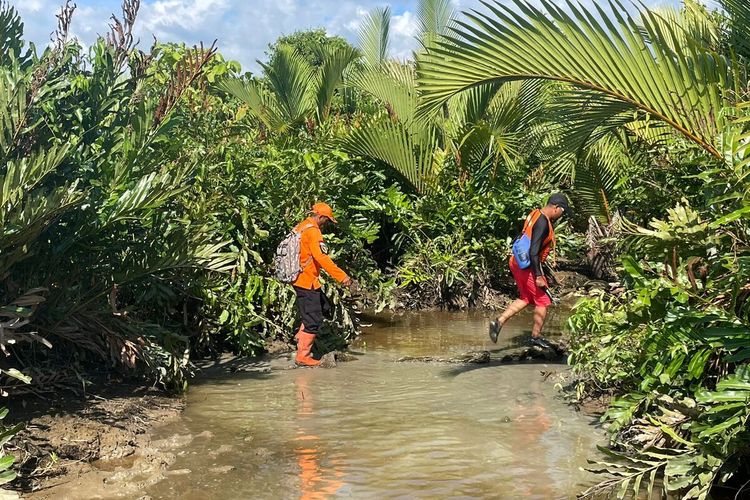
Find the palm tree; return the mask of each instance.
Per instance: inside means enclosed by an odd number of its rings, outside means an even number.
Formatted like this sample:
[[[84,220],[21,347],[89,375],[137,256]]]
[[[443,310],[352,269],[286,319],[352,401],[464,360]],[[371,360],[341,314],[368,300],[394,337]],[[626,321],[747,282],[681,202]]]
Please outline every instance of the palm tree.
[[[241,79],[227,79],[219,84],[218,88],[243,101],[266,128],[273,132],[283,134],[297,127],[313,122],[320,124],[327,120],[336,91],[342,87],[347,69],[360,55],[353,47],[326,48],[321,50],[322,65],[316,69],[291,46],[281,46],[269,64],[262,64],[265,78],[246,81]]]
[[[379,9],[368,15],[361,29],[359,46],[364,56],[364,66],[350,76],[350,85],[375,99],[381,106],[382,113],[371,118],[364,126],[354,129],[342,142],[342,147],[349,152],[381,162],[393,170],[419,193],[428,192],[436,188],[434,180],[450,162],[455,163],[459,169],[468,173],[495,172],[498,161],[511,165],[521,157],[521,142],[527,140],[534,121],[540,117],[539,85],[511,85],[489,84],[476,87],[473,91],[450,99],[441,108],[443,112],[420,118],[418,114],[422,101],[416,79],[416,66],[411,62],[388,60],[390,13],[388,9]],[[418,6],[419,31],[417,35],[419,47],[413,56],[417,59],[441,43],[454,25],[455,12],[449,0],[422,0]]]

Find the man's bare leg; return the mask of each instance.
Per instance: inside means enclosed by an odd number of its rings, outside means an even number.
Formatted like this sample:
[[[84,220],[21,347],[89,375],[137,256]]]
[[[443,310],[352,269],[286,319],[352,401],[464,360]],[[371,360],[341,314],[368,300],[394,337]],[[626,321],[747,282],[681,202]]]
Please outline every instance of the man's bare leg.
[[[534,323],[532,331],[532,337],[536,339],[541,337],[541,332],[544,325],[547,313],[547,307],[541,306],[536,306],[534,312]]]
[[[512,317],[528,306],[528,302],[520,299],[517,299],[504,311],[502,315],[495,320],[491,321],[489,327],[489,335],[492,342],[496,343],[501,329],[504,323]]]
[[[515,301],[511,303],[505,311],[497,319],[497,320],[501,326],[506,322],[512,317],[520,312],[528,306],[528,302],[520,299],[516,299]]]

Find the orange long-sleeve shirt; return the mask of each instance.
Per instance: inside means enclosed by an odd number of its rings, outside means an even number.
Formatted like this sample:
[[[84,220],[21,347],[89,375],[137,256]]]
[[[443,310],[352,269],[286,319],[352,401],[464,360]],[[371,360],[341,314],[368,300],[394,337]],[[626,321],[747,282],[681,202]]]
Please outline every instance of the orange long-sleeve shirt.
[[[303,270],[293,285],[300,288],[309,289],[319,289],[321,286],[319,278],[321,268],[339,282],[343,282],[348,279],[348,275],[334,263],[332,259],[325,253],[324,240],[319,227],[313,218],[308,218],[296,226],[295,231],[302,231],[300,246],[300,263]]]

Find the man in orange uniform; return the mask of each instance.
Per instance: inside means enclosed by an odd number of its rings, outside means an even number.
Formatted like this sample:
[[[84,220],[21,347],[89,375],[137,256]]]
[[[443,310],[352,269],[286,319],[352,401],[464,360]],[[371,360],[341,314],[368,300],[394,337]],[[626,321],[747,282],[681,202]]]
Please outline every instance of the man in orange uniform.
[[[531,266],[525,270],[520,268],[513,255],[510,259],[510,268],[518,288],[520,297],[505,310],[500,317],[490,323],[489,333],[492,341],[496,342],[501,329],[505,322],[531,304],[535,306],[534,321],[532,332],[532,343],[545,347],[550,346],[540,335],[546,318],[547,308],[551,303],[551,298],[547,291],[548,285],[542,266],[555,246],[555,236],[553,224],[565,214],[569,214],[570,210],[567,198],[562,194],[558,193],[552,195],[545,207],[533,211],[526,220],[523,231],[531,241],[529,254],[531,262]]]
[[[344,271],[339,268],[327,254],[327,249],[322,236],[321,229],[330,223],[337,223],[330,206],[324,203],[316,203],[312,208],[310,217],[306,219],[296,226],[295,230],[301,234],[300,248],[300,264],[302,271],[293,284],[296,294],[297,306],[302,320],[302,324],[296,336],[297,342],[296,364],[303,366],[318,366],[321,362],[313,358],[311,354],[314,341],[322,325],[324,317],[330,310],[330,304],[321,289],[319,277],[321,268],[339,282],[348,287],[352,286],[352,280]]]

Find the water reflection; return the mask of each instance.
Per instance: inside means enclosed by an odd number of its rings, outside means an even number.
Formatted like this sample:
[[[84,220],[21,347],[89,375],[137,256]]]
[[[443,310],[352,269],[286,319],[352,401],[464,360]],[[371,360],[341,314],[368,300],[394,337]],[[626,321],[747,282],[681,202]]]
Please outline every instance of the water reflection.
[[[545,460],[547,451],[543,439],[552,426],[553,421],[545,408],[543,395],[538,378],[528,380],[530,397],[521,397],[517,398],[510,417],[516,431],[509,436],[509,447],[513,456],[535,455],[541,458],[534,464],[533,471],[525,471],[524,475],[527,480],[520,480],[517,486],[519,496],[530,497],[553,498],[555,493],[551,487],[555,483],[547,472],[548,468]]]
[[[321,465],[323,457],[323,448],[320,437],[314,433],[315,395],[309,384],[312,370],[304,369],[298,371],[294,379],[298,404],[297,421],[299,426],[295,440],[296,444],[294,451],[299,465],[300,495],[300,500],[322,500],[336,493],[345,485],[341,479],[344,475],[340,469],[341,461],[337,459],[329,459],[326,467]]]

